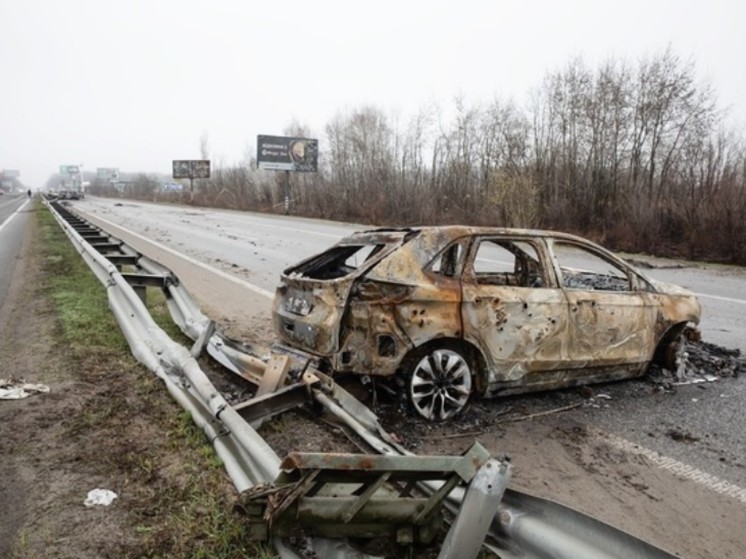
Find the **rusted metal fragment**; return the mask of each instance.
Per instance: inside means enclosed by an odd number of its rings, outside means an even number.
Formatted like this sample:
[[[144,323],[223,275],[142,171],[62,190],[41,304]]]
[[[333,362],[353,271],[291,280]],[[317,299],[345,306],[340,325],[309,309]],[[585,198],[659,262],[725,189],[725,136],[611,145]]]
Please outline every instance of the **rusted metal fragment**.
[[[302,533],[324,536],[344,536],[369,537],[388,534],[402,543],[431,542],[443,524],[442,508],[444,500],[454,488],[475,478],[484,466],[491,464],[489,453],[476,442],[466,453],[459,457],[437,456],[366,455],[331,453],[290,453],[281,464],[282,472],[273,485],[255,489],[242,495],[242,504],[250,516],[250,523],[258,526],[249,532],[259,537],[295,535]],[[414,490],[417,486],[426,481],[441,482],[439,489],[430,495]]]
[[[357,472],[363,472],[359,475],[366,478],[369,472],[391,471],[395,473],[391,480],[408,480],[412,474],[429,479],[441,479],[448,473],[454,472],[464,481],[468,482],[482,465],[486,463],[490,456],[487,450],[476,441],[462,456],[436,456],[412,457],[389,455],[333,453],[290,453],[281,464],[281,469],[285,471],[324,469],[333,479],[338,473],[343,473],[351,479],[356,479]]]
[[[506,461],[501,462],[491,459],[482,467],[474,478],[466,491],[459,511],[441,547],[438,559],[464,559],[477,557],[481,550],[483,543],[497,512],[504,493],[508,487],[512,474],[512,465]]]

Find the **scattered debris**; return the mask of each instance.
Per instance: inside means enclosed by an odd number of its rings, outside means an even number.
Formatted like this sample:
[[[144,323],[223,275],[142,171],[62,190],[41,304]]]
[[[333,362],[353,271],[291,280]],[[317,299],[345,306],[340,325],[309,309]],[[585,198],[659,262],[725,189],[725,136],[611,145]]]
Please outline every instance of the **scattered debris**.
[[[670,429],[665,434],[675,441],[680,442],[691,443],[699,441],[699,437],[694,436],[688,432],[684,433],[675,429]]]
[[[97,488],[88,492],[87,498],[84,502],[85,507],[90,507],[98,505],[107,506],[111,505],[118,496],[117,494],[110,490]]]
[[[649,368],[647,377],[649,381],[665,390],[670,390],[678,386],[716,381],[722,378],[733,378],[746,373],[746,357],[743,357],[739,349],[729,349],[707,342],[690,340],[686,342],[684,350],[677,362],[676,372],[653,364]]]
[[[43,384],[31,384],[21,380],[11,379],[0,379],[0,399],[7,400],[22,399],[38,393],[49,393],[50,391],[49,387]]]

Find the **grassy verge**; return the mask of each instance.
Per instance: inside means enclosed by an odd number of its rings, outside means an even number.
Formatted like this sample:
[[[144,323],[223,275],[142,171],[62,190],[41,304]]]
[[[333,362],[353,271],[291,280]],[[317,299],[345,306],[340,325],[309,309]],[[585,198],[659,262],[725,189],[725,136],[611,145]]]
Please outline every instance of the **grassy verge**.
[[[60,338],[55,345],[63,349],[73,374],[92,388],[82,398],[80,412],[66,422],[66,434],[79,448],[79,459],[95,466],[97,474],[118,480],[122,495],[116,506],[125,510],[122,541],[112,542],[112,549],[102,552],[102,556],[209,558],[274,557],[272,552],[247,540],[242,519],[233,513],[234,491],[221,464],[204,435],[170,397],[160,380],[135,362],[108,306],[105,290],[76,252],[49,212],[45,210],[38,212],[43,243],[42,252],[44,275],[42,292],[52,301]],[[150,294],[152,312],[160,324],[169,323],[164,298]],[[177,333],[176,327],[169,327],[169,334]]]

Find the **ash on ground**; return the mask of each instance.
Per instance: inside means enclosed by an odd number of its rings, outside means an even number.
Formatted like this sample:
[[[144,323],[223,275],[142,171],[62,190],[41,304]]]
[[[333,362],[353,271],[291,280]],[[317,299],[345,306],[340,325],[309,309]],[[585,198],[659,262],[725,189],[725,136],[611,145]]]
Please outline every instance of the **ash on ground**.
[[[733,378],[746,372],[746,357],[743,357],[739,349],[728,349],[711,343],[700,341],[687,341],[682,355],[675,371],[653,364],[650,365],[647,374],[647,380],[657,387],[668,390],[681,385],[715,381],[721,378]]]

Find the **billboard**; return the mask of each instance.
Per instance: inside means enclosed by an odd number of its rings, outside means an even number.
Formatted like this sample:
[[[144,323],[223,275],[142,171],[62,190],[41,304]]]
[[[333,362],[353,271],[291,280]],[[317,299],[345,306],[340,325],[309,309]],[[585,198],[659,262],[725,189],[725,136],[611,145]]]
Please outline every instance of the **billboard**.
[[[5,179],[10,179],[19,178],[20,176],[20,171],[18,170],[9,169],[5,169],[0,172],[0,175]]]
[[[172,177],[176,179],[203,179],[210,178],[210,160],[173,160],[172,165]]]
[[[81,172],[78,165],[61,165],[59,169],[60,169],[59,173],[62,175],[77,175]]]
[[[97,178],[103,180],[115,180],[119,178],[119,168],[97,168]]]
[[[257,139],[257,163],[259,169],[304,172],[316,172],[318,159],[318,140],[305,138],[259,135]]]

